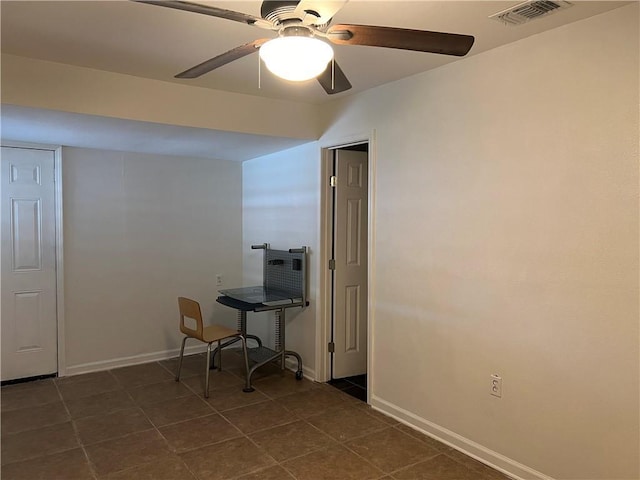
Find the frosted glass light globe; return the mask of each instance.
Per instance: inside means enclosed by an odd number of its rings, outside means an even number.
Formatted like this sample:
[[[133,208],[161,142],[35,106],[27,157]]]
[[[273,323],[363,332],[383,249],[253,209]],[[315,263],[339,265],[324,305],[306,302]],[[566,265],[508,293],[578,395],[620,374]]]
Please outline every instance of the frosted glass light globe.
[[[295,81],[305,81],[316,77],[324,71],[333,57],[333,50],[330,45],[316,38],[304,36],[285,36],[273,39],[262,45],[259,51],[260,58],[264,61],[268,69],[276,75],[286,80]]]

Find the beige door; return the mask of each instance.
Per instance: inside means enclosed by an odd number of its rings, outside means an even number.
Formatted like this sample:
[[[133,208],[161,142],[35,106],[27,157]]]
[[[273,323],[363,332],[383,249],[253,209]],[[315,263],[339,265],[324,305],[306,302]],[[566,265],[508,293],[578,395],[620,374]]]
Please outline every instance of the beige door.
[[[334,349],[332,378],[342,378],[367,373],[367,313],[368,291],[367,283],[368,269],[368,181],[367,152],[337,149],[335,153],[335,167],[336,177],[334,213],[334,253],[335,265],[334,276],[333,335]]]
[[[2,349],[1,379],[8,380],[49,374],[57,372],[57,328],[56,305],[54,151],[23,148],[1,147],[1,215],[2,263],[1,324]]]

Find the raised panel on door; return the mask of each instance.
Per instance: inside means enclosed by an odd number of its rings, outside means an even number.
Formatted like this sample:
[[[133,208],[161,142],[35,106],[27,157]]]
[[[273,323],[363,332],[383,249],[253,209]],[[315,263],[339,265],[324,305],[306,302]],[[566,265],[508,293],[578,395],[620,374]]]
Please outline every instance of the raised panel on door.
[[[2,325],[2,357],[1,378],[7,380],[48,374],[57,372],[57,328],[56,303],[54,157],[54,151],[25,148],[2,147],[1,167],[2,197]]]
[[[42,227],[40,208],[40,198],[21,198],[17,199],[11,198],[11,230],[12,268],[14,273],[19,272],[39,270],[42,268],[41,260],[42,248],[41,242],[42,236],[41,226]]]
[[[41,319],[43,315],[42,308],[42,292],[38,291],[28,291],[24,292],[15,292],[13,299],[13,327],[15,332],[14,353],[30,352],[43,349],[41,326]]]
[[[344,325],[345,323],[344,335],[345,339],[344,346],[345,346],[344,353],[357,353],[360,349],[360,302],[360,285],[350,285],[345,288],[345,310],[344,314],[345,320]]]

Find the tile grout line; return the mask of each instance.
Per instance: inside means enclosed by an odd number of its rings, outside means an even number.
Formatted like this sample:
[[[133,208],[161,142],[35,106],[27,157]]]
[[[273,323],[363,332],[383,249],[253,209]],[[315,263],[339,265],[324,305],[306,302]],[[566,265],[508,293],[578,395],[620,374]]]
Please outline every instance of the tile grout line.
[[[314,425],[308,422],[306,422],[320,432],[332,438],[336,443],[366,462],[376,469],[382,472],[382,476],[381,478],[387,475],[392,475],[397,472],[434,458],[439,455],[444,455],[444,452],[433,449],[437,452],[433,455],[424,457],[413,463],[404,465],[389,472],[386,472],[358,453],[349,447],[346,443],[374,434],[378,434],[385,430],[393,428],[404,435],[417,441],[420,440],[410,435],[395,428],[395,425],[386,424],[380,428],[364,434],[352,437],[343,441],[337,440],[330,436]],[[307,455],[331,447],[324,447],[324,448],[316,450],[300,456],[287,459],[287,461]]]
[[[57,381],[54,381],[54,384],[59,396],[66,411],[80,449],[82,451],[90,471],[94,479],[98,479],[97,472],[92,462],[90,459],[84,445],[81,441],[78,429],[74,419],[72,417],[70,411],[68,407],[65,399],[61,392]]]
[[[244,437],[261,450],[263,450],[225,416],[209,402],[200,396],[204,393],[198,393],[190,386],[183,382],[179,382],[190,391],[201,399],[212,411],[212,413],[206,415],[216,414],[229,425],[235,429],[239,433],[239,437],[232,437],[228,439],[217,442],[208,443],[179,453],[176,452],[169,446],[168,441],[160,431],[158,427],[156,427],[158,432],[166,442],[169,448],[175,455],[179,457],[181,461],[189,472],[194,478],[198,479],[200,478],[189,466],[182,458],[184,454],[195,450],[227,441],[233,440]],[[263,469],[259,469],[249,472],[245,472],[244,475],[260,471]],[[278,463],[274,458],[265,451],[264,453],[270,457],[274,462]],[[226,370],[224,371],[238,378],[240,378],[232,372]],[[193,419],[189,419],[181,422],[177,422],[168,425],[173,425],[191,420]],[[165,365],[160,365],[166,370],[172,373]],[[210,376],[210,371],[206,373]],[[173,372],[174,377],[175,379],[175,372]],[[233,408],[226,411],[234,410]],[[202,417],[194,417],[198,419]],[[270,468],[270,466],[264,468]]]
[[[298,478],[283,464],[292,460],[321,451],[330,447],[321,447],[297,456],[290,457],[282,461],[277,460],[262,447],[253,440],[250,436],[251,435],[273,429],[288,425],[297,421],[303,422],[314,428],[314,426],[307,422],[304,418],[300,417],[292,422],[274,426],[252,432],[249,434],[243,434],[247,439],[261,451],[273,459],[275,463],[275,465],[265,467],[252,472],[247,472],[237,477],[232,477],[235,479],[239,479],[246,475],[259,472],[275,466],[278,466],[286,471],[294,480],[298,480]],[[335,442],[335,440],[323,432],[322,433],[329,438]]]
[[[320,447],[312,450],[303,454],[296,455],[289,457],[282,461],[277,461],[278,465],[284,463],[318,452],[331,447]],[[339,445],[339,442],[334,439],[326,433],[322,432],[315,427],[304,419],[297,420],[306,423],[313,428],[314,428],[327,437],[335,444],[331,446]],[[265,429],[254,433],[260,433],[269,429]],[[284,426],[283,424],[279,426]],[[276,426],[272,428],[277,428]],[[284,424],[287,425],[289,424]]]
[[[158,434],[165,444],[168,450],[173,454],[178,457],[187,470],[195,479],[199,478],[195,474],[184,461],[171,447],[168,441],[153,421],[149,417],[145,411],[139,406],[128,390],[118,380],[116,376],[109,369],[109,372],[121,386],[124,392],[125,392],[136,407],[141,411],[145,418],[150,424],[152,428],[124,435],[117,438],[122,438],[142,432],[153,430]],[[141,466],[153,463],[155,461],[149,461],[120,470],[108,473],[110,474],[132,470]],[[162,368],[168,371],[168,369],[158,361],[159,362],[148,362],[157,364]],[[141,388],[147,385],[140,385]]]
[[[244,437],[252,444],[262,452],[269,457],[274,461],[276,466],[280,463],[270,454],[264,449],[261,447],[248,436],[250,435],[243,432]],[[258,472],[264,469],[262,469],[261,467],[261,469],[257,469],[249,472],[246,472],[238,477],[249,474]],[[270,465],[270,466],[264,468],[270,468],[274,466],[275,465]]]
[[[276,464],[248,472],[232,478],[236,479],[240,479],[244,476],[278,466],[284,470],[293,480],[299,480],[292,471],[286,467],[283,463],[321,451],[330,447],[321,447],[297,456],[290,457],[283,461],[279,461],[269,454],[267,450],[255,442],[250,436],[262,432],[292,424],[299,421],[305,423],[315,429],[320,433],[324,435],[337,445],[340,445],[337,441],[308,422],[305,418],[300,416],[292,410],[285,406],[281,406],[295,418],[289,422],[260,429],[249,433],[245,433],[241,431],[242,435],[262,452],[273,460]],[[270,401],[277,403],[277,398],[281,398],[289,395],[293,395],[300,392],[292,392],[274,397],[263,391],[258,387],[254,387]],[[229,419],[223,413],[237,409],[235,408],[219,412],[220,415],[229,423],[233,425]],[[311,386],[309,390],[314,389]],[[236,408],[241,408],[249,405]]]
[[[348,451],[354,454],[379,471],[382,472],[382,477],[387,474],[381,469],[372,464],[372,463],[355,452],[345,445],[346,442],[369,435],[373,433],[378,433],[393,426],[387,425],[367,433],[350,438],[343,441],[336,439],[316,426],[309,422],[306,418],[302,418],[303,421],[320,433],[330,438],[334,445],[316,449],[301,455],[291,457],[282,462],[277,463],[283,468],[293,477],[297,480],[299,479],[288,469],[282,464],[309,455],[338,446],[343,447]]]
[[[318,448],[304,454],[295,456],[288,458],[282,462],[277,462],[283,469],[296,480],[299,480],[297,476],[289,469],[282,463],[284,463],[295,460],[299,458],[319,452],[335,446],[339,445],[339,442],[329,435],[327,433],[323,432],[312,424],[307,421],[307,419],[303,418],[302,421],[330,439],[334,443],[329,447],[324,447]]]
[[[255,470],[256,471],[246,472],[239,476],[232,478],[239,479],[243,476],[262,471],[275,466],[278,466],[286,471],[294,480],[299,480],[283,463],[321,451],[329,447],[318,448],[304,454],[291,457],[281,461],[276,460],[267,450],[255,442],[250,436],[259,433],[291,424],[300,421],[305,423],[329,438],[337,445],[339,444],[332,437],[321,431],[311,424],[304,418],[285,407],[282,407],[296,417],[296,418],[292,421],[258,430],[248,433],[241,432],[245,438],[258,448],[262,452],[271,458],[276,464],[269,466]],[[231,423],[229,419],[222,417],[230,423]],[[276,403],[274,399],[269,399],[275,403]],[[219,414],[223,416],[224,411]]]
[[[67,452],[81,447],[79,440],[78,442],[78,447],[74,447],[64,448],[60,450],[56,450],[43,454],[37,454],[25,457],[17,460],[11,461],[1,465],[3,467],[17,463],[34,460]],[[74,436],[76,436],[76,440],[78,440],[73,423],[63,399],[55,381],[51,379],[61,404],[62,404],[69,418],[67,420],[71,425],[74,430]],[[45,428],[54,427],[68,422],[57,423],[40,426],[42,427],[32,428],[2,435],[0,436],[11,436],[23,434],[41,428]],[[38,408],[56,403],[55,401],[38,405]],[[14,411],[22,410],[23,408],[16,408],[4,412],[4,414]],[[26,409],[31,407],[23,407]]]
[[[427,461],[431,460],[440,455],[446,456],[465,468],[475,473],[482,474],[472,469],[450,457],[444,452],[430,446],[436,453],[435,454],[422,458],[415,462],[401,466],[389,472],[384,472],[384,475],[393,475],[401,471]],[[350,441],[365,437],[370,434],[365,434],[351,439],[344,442],[343,446],[356,455],[369,463],[372,463],[345,444],[348,441]],[[392,428],[406,436],[420,442],[419,439],[394,427],[396,425],[387,425],[387,428]],[[378,433],[385,429],[380,429],[374,433]],[[376,468],[382,471],[383,470],[377,467]]]

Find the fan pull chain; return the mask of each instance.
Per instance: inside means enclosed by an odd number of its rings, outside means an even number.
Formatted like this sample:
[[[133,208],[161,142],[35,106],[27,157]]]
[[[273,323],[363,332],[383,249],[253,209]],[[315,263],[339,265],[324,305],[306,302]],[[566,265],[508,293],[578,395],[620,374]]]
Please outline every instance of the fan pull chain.
[[[261,89],[261,61],[259,55],[258,56],[258,89]]]
[[[332,90],[335,90],[335,58],[332,58],[332,69],[331,82],[331,86]]]

